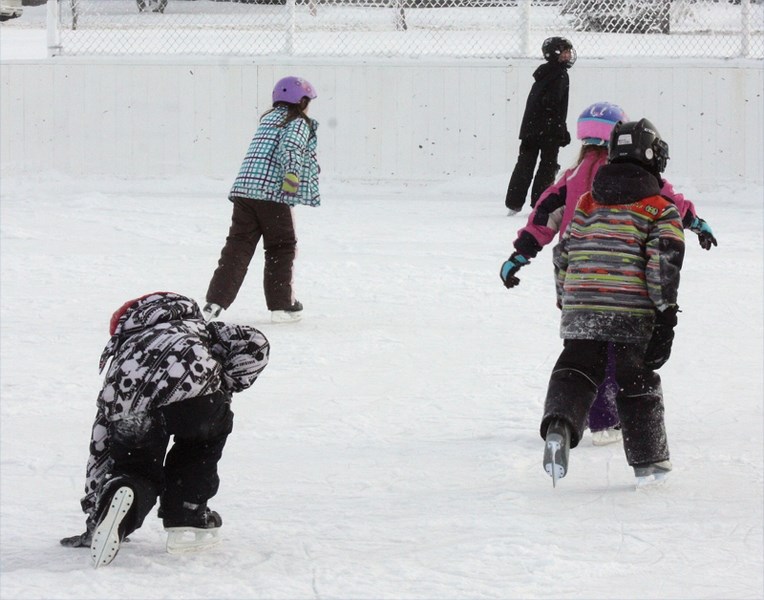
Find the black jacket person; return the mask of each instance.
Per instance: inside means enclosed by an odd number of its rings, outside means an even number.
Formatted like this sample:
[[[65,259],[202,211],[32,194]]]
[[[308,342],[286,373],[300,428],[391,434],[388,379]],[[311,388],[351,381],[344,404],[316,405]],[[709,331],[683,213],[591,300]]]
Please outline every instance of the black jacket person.
[[[534,82],[528,97],[519,135],[521,142],[518,158],[509,183],[505,203],[511,215],[521,211],[532,181],[531,200],[532,207],[546,188],[553,183],[559,168],[557,161],[560,147],[568,145],[571,139],[566,125],[569,91],[569,77],[567,71],[575,61],[575,54],[571,43],[565,38],[554,37],[546,40],[542,47],[547,62],[538,67],[534,73]],[[537,171],[535,166],[540,155],[540,160]]]

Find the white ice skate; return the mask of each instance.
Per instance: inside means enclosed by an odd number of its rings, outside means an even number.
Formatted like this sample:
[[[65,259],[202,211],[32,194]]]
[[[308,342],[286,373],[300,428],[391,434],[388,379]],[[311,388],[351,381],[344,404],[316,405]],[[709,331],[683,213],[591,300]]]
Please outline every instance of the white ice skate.
[[[181,554],[202,551],[220,544],[221,539],[219,535],[220,528],[210,528],[178,527],[173,527],[164,529],[168,534],[166,547],[166,551],[171,554]]]
[[[601,431],[592,432],[592,444],[595,446],[603,446],[618,442],[622,440],[622,433],[620,429],[613,428],[609,428]]]
[[[220,543],[219,531],[222,525],[222,519],[218,513],[209,509],[205,504],[199,505],[183,505],[192,507],[192,510],[186,510],[180,515],[174,518],[163,517],[164,528],[168,535],[166,547],[167,552],[171,554],[177,554],[201,551],[214,546]]]
[[[112,497],[108,509],[94,530],[91,546],[91,555],[96,569],[109,564],[113,561],[119,551],[122,538],[120,526],[134,503],[135,497],[133,489],[126,486],[118,488]]]
[[[668,474],[673,468],[669,460],[658,462],[640,466],[634,466],[634,470],[636,479],[636,486],[638,490],[645,487],[663,484],[666,481]]]
[[[207,303],[204,307],[202,311],[203,316],[205,321],[209,322],[218,318],[222,312],[222,308],[220,305],[213,303]]]
[[[277,310],[271,311],[271,323],[288,323],[301,321],[302,317],[303,306],[299,301],[295,301],[290,308],[283,310]]]

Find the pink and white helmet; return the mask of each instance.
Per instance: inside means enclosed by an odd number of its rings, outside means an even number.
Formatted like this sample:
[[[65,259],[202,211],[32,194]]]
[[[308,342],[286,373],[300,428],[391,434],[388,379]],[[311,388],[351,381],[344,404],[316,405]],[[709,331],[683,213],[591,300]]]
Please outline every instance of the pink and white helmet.
[[[272,94],[272,100],[274,104],[277,102],[286,102],[292,104],[299,104],[304,96],[312,100],[317,97],[315,89],[308,81],[299,77],[289,76],[279,80],[275,85]]]
[[[577,121],[577,137],[585,145],[607,146],[611,132],[615,125],[619,122],[625,122],[629,120],[622,108],[614,104],[607,102],[598,102],[589,106],[582,112]]]

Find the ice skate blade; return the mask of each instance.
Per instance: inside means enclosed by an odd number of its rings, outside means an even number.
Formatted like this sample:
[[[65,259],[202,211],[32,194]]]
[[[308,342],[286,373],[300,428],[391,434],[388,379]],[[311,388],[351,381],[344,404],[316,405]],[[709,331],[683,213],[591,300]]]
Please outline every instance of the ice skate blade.
[[[219,544],[221,540],[219,536],[219,528],[206,529],[189,527],[175,527],[171,528],[165,528],[168,534],[166,550],[169,554],[182,554],[202,551],[215,546]]]
[[[91,546],[91,555],[95,568],[108,565],[113,561],[120,549],[119,526],[134,503],[134,493],[131,487],[120,487],[112,498],[108,511],[94,531]]]
[[[552,478],[554,488],[558,480],[564,478],[566,474],[565,466],[559,461],[563,440],[559,434],[549,434],[546,441],[544,457],[544,469]]]

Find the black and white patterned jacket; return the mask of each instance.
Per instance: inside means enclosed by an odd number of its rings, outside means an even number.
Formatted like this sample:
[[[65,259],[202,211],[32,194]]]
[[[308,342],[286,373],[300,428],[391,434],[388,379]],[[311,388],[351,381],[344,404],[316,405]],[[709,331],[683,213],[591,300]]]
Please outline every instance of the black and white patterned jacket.
[[[137,299],[124,305],[112,318],[112,336],[103,352],[100,363],[101,372],[111,358],[102,389],[97,398],[97,412],[91,435],[90,454],[87,466],[85,496],[81,501],[84,512],[92,518],[98,492],[111,468],[109,445],[109,424],[119,421],[121,426],[139,429],[151,420],[151,412],[159,407],[221,390],[230,394],[244,390],[252,385],[268,362],[269,344],[264,335],[253,327],[215,322],[205,323],[198,305],[192,299],[171,292],[157,292]]]

